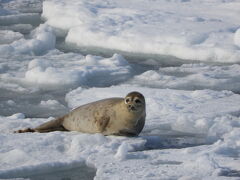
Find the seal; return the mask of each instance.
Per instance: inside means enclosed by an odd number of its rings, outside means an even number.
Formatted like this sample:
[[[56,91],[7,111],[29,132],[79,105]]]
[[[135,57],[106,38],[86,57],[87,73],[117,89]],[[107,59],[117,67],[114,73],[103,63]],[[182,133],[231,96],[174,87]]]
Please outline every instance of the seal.
[[[45,123],[35,128],[29,128],[21,130],[15,131],[15,133],[36,132],[42,133],[54,131],[77,131],[85,133],[101,133],[104,135],[134,136],[137,136],[142,130],[145,124],[146,112],[145,98],[141,93],[137,92],[131,92],[124,98],[110,98],[101,100],[80,106],[69,113],[63,116],[53,120]]]

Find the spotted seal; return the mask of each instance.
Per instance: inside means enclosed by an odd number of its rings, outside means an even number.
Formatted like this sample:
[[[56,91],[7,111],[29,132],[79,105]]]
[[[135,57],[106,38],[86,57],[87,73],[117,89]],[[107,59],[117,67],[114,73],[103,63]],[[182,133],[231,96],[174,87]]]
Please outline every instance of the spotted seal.
[[[63,116],[50,121],[43,124],[35,128],[29,128],[21,130],[15,131],[16,133],[33,132],[38,132],[42,133],[54,131],[77,131],[85,133],[101,133],[104,135],[110,135],[133,136],[137,136],[141,132],[143,128],[145,123],[146,111],[145,98],[141,93],[137,92],[131,92],[124,98],[110,98],[101,100],[80,106],[69,113]]]

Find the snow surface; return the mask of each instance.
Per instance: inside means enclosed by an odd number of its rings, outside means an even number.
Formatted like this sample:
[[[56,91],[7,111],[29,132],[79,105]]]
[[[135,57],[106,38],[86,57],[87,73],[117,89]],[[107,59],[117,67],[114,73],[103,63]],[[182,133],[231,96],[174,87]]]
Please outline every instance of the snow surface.
[[[96,85],[102,86],[110,84],[111,80],[107,81],[105,85],[105,79],[110,76],[113,78],[115,83],[122,80],[126,79],[131,73],[131,67],[128,63],[121,55],[115,54],[110,58],[104,58],[96,56],[88,55],[85,57],[74,54],[62,54],[54,57],[50,59],[35,59],[29,62],[28,69],[25,74],[25,80],[32,83],[36,84],[58,85],[58,86],[65,85]],[[59,58],[64,60],[63,56],[66,58],[72,58],[71,62],[66,66],[65,61],[59,62]],[[54,64],[53,58],[57,60]]]
[[[35,59],[28,59],[24,62],[19,63],[19,60],[12,60],[15,62],[11,66],[12,72],[10,73],[11,70],[4,72],[5,66],[9,66],[10,63],[4,58],[0,59],[2,63],[3,69],[1,80],[9,83],[14,82],[18,82],[20,85],[31,86],[33,85],[39,88],[49,89],[64,86],[62,87],[84,85],[91,86],[106,86],[120,82],[133,76],[132,69],[131,65],[119,54],[115,54],[109,58],[105,58],[98,56],[89,55],[85,56],[73,53],[62,53],[57,50],[54,50],[43,56],[31,56]],[[31,46],[25,49],[31,50],[33,47]],[[17,89],[13,85],[13,88],[9,87],[11,89]],[[8,84],[2,84],[2,86],[6,86]],[[36,47],[36,50],[42,49]],[[17,68],[21,65],[21,69]],[[109,76],[113,79],[108,79]],[[67,58],[70,61],[66,61]],[[42,46],[45,48],[47,46]]]
[[[179,67],[170,67],[160,68],[156,71],[154,70],[150,70],[143,73],[134,77],[130,80],[129,80],[128,84],[132,84],[144,86],[149,86],[159,88],[165,88],[182,89],[189,90],[200,89],[229,90],[237,92],[240,92],[240,65],[238,64],[222,66],[209,65],[203,64],[185,64]]]
[[[97,99],[114,96],[120,97],[130,91],[135,90],[142,92],[146,96],[147,110],[147,118],[146,125],[141,136],[135,138],[115,137],[113,136],[105,137],[99,134],[92,135],[75,132],[55,132],[44,134],[35,133],[17,134],[13,134],[12,131],[20,128],[36,126],[50,119],[38,119],[24,118],[24,115],[18,114],[8,117],[1,117],[0,138],[3,146],[0,151],[1,162],[0,178],[13,177],[28,177],[32,175],[31,172],[38,170],[38,174],[43,174],[55,169],[65,169],[72,168],[81,164],[86,164],[97,169],[95,179],[126,179],[130,177],[133,179],[170,179],[174,178],[191,179],[226,179],[222,175],[226,176],[234,171],[239,172],[239,166],[240,140],[239,142],[240,119],[234,115],[240,113],[240,96],[227,91],[218,92],[209,90],[190,91],[174,90],[164,90],[124,86],[116,86],[108,88],[97,88],[85,89],[79,88],[70,92],[67,96],[67,101],[73,107],[83,103],[92,101],[95,97],[89,96],[94,93]],[[17,140],[21,137],[21,141]]]
[[[180,0],[166,0],[158,1],[134,0],[130,2],[125,0],[121,1],[113,0],[99,0],[90,2],[86,0],[81,1],[75,0],[48,0],[43,2],[43,12],[42,16],[47,20],[47,24],[67,31],[66,42],[75,44],[80,47],[85,46],[119,50],[128,52],[139,53],[167,55],[171,55],[182,59],[223,62],[240,62],[239,36],[239,27],[240,19],[238,18],[240,4],[239,0],[226,1]]]
[[[127,1],[107,0],[101,1],[69,0],[0,0],[0,179],[74,179],[97,179],[101,180],[116,179],[178,179],[182,180],[199,179],[240,179],[240,69],[240,37],[239,0],[137,0]],[[145,127],[139,137],[127,138],[129,137],[104,136],[100,134],[85,134],[78,132],[62,132],[14,134],[14,130],[29,127],[34,127],[64,114],[77,106],[97,100],[110,97],[123,97],[131,91],[139,91],[145,95],[147,115]],[[86,52],[84,53],[61,51],[57,49],[61,40]],[[93,55],[89,49],[95,49],[101,54],[108,52],[109,56]],[[134,61],[127,54],[136,53]],[[173,62],[164,64],[171,60],[173,55],[177,58]],[[160,57],[155,59],[155,53]],[[163,60],[162,55],[167,55]]]
[[[0,45],[0,53],[4,55],[4,54],[8,55],[15,54],[31,54],[40,55],[45,53],[49,50],[54,48],[55,46],[56,37],[55,36],[53,33],[52,28],[46,25],[40,25],[38,28],[33,31],[32,32],[30,36],[31,39],[26,39],[22,38],[17,41],[15,41],[10,44],[4,45]]]
[[[24,36],[20,33],[11,31],[4,30],[0,30],[0,44],[6,44],[11,43],[16,40],[20,39]]]

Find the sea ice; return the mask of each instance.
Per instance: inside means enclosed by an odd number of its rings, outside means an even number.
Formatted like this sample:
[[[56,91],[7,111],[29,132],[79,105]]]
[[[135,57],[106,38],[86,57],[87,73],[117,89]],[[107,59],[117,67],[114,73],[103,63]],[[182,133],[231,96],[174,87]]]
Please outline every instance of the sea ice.
[[[146,71],[143,73],[134,77],[125,84],[133,84],[141,86],[145,86],[159,88],[183,89],[186,90],[207,89],[220,90],[230,90],[236,92],[240,92],[240,65],[236,64],[232,65],[224,65],[220,66],[203,64],[185,64],[178,67],[164,67],[166,68],[161,67],[158,71],[152,70]]]
[[[54,49],[56,40],[56,38],[53,32],[51,27],[48,26],[43,24],[44,25],[41,25],[36,29],[31,32],[30,39],[26,39],[22,38],[13,42],[10,44],[8,44],[0,45],[0,53],[3,55],[22,54],[30,54],[39,55],[43,54],[52,49]]]
[[[178,132],[202,135],[208,136],[209,130],[212,130],[209,132],[215,132],[211,128],[215,125],[216,126],[220,120],[218,118],[219,116],[223,116],[227,114],[234,115],[238,115],[240,111],[239,107],[240,105],[240,96],[228,91],[218,91],[207,90],[187,91],[164,89],[155,89],[133,86],[114,86],[110,88],[94,88],[88,89],[78,88],[70,92],[66,96],[66,100],[70,108],[75,108],[83,104],[109,97],[124,97],[131,91],[140,91],[145,95],[147,106],[146,105],[147,119],[144,130],[149,134],[153,134],[158,130],[163,133],[167,130]],[[228,127],[229,118],[225,118],[220,124],[226,123],[225,127]],[[233,119],[234,123],[237,119]],[[214,134],[210,134],[211,137]],[[217,138],[219,138],[216,133]]]
[[[74,87],[79,85],[84,86],[106,86],[123,81],[131,76],[131,67],[125,59],[121,55],[115,54],[109,58],[104,58],[97,56],[87,55],[86,57],[76,54],[71,53],[67,54],[62,54],[50,56],[46,56],[40,59],[40,58],[35,59],[29,62],[28,69],[25,74],[25,80],[33,84],[36,84],[43,87],[60,86],[72,86]],[[68,62],[66,62],[66,58],[71,60]]]
[[[16,40],[18,40],[24,37],[23,36],[21,33],[17,32],[10,31],[6,30],[0,30],[0,44],[8,44],[14,42]]]
[[[234,41],[235,45],[239,47],[240,49],[240,28],[238,29],[237,29],[234,35]]]
[[[62,0],[48,0],[43,2],[43,12],[42,17],[46,19],[46,23],[54,27],[67,31],[66,43],[75,44],[80,47],[96,47],[135,53],[140,53],[166,55],[170,55],[182,59],[206,61],[219,62],[239,62],[240,56],[240,52],[239,47],[235,47],[238,43],[238,36],[235,32],[239,27],[238,11],[240,4],[239,0],[227,1],[203,1],[199,0],[185,1],[167,1],[169,0],[157,1],[144,0],[138,1],[115,1],[117,0],[105,1],[99,0],[94,2],[73,0],[68,1]]]
[[[238,156],[240,147],[239,138],[239,132],[240,122],[238,117],[234,116],[240,112],[239,106],[240,96],[227,91],[218,92],[209,90],[191,91],[143,88],[143,87],[116,86],[107,88],[76,89],[66,96],[69,105],[74,107],[90,101],[113,96],[122,97],[128,92],[133,90],[137,90],[143,93],[146,97],[147,109],[147,118],[146,125],[140,137],[129,138],[123,137],[109,136],[105,137],[100,134],[84,134],[77,132],[26,133],[24,134],[12,134],[13,130],[26,127],[34,127],[51,119],[46,119],[26,118],[21,114],[17,114],[10,117],[0,117],[0,138],[2,145],[0,152],[0,156],[2,160],[0,164],[0,178],[31,177],[36,170],[39,175],[43,176],[58,169],[65,171],[69,169],[79,167],[79,171],[83,170],[86,165],[97,169],[95,179],[126,179],[130,177],[133,179],[162,179],[166,178],[191,179],[223,179],[235,172],[235,178],[239,171],[239,160]],[[202,142],[192,141],[187,141],[188,138],[202,139]],[[154,150],[147,149],[149,144],[159,144],[159,146],[152,146]],[[166,149],[164,148],[174,144],[176,148]],[[161,133],[152,132],[158,128]],[[17,140],[21,137],[21,141]]]
[[[65,107],[56,100],[48,100],[46,101],[42,101],[40,102],[40,106],[45,107],[51,109],[60,109]]]
[[[240,117],[240,83],[239,79],[240,66],[236,63],[240,62],[239,19],[240,0],[219,1],[215,0],[164,0],[160,1],[144,0],[123,1],[111,0],[92,1],[82,0],[44,0],[42,17],[45,22],[41,24],[42,0],[0,0],[0,157],[0,179],[11,179],[15,178],[36,179],[40,178],[51,179],[109,179],[179,179],[183,180],[196,179],[239,179],[240,175]],[[131,91],[139,91],[145,95],[147,112],[146,124],[140,136],[131,138],[74,132],[28,133],[14,134],[14,130],[37,126],[64,114],[80,105],[108,97],[123,97]],[[104,57],[92,55],[87,51],[85,55],[70,52],[66,53],[56,49],[62,39],[69,45],[106,51],[113,50],[113,55]],[[155,59],[145,59],[145,64],[135,64],[146,57],[156,57],[154,56],[168,55],[190,61],[180,61],[172,67],[159,67],[151,64]],[[116,55],[116,51],[128,54],[135,53],[143,57],[128,61],[129,56]],[[66,34],[66,38],[57,36],[60,28]],[[193,64],[194,60],[208,61],[204,64],[198,62]],[[165,60],[171,61],[171,56]],[[186,63],[178,67],[182,62]]]

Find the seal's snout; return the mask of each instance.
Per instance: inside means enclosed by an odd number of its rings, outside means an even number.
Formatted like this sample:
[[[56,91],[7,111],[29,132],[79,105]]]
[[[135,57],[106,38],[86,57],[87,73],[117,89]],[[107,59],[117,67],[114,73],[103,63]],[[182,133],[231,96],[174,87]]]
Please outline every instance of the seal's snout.
[[[133,111],[137,109],[132,105],[128,105],[128,109]]]

